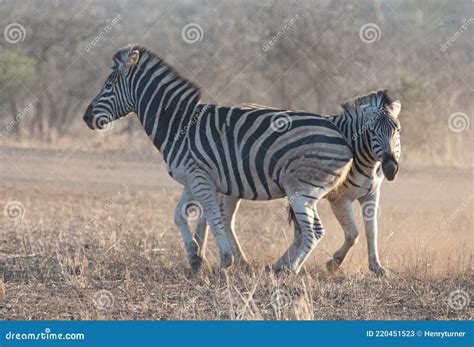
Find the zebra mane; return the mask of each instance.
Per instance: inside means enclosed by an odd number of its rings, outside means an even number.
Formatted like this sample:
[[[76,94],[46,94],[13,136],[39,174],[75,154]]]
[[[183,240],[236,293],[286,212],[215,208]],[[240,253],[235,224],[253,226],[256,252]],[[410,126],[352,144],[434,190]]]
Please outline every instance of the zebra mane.
[[[360,111],[364,112],[364,110],[368,107],[375,112],[382,110],[388,105],[392,103],[392,99],[388,95],[387,90],[383,89],[374,91],[366,95],[361,96],[357,97],[353,100],[344,103],[340,106],[343,108],[344,114],[356,114]]]
[[[160,65],[165,66],[169,69],[168,70],[178,78],[184,81],[186,81],[190,88],[194,89],[200,96],[201,88],[196,83],[185,78],[173,67],[166,62],[162,58],[152,51],[146,47],[134,44],[130,44],[115,53],[112,59],[114,64],[113,69],[126,61],[130,53],[134,50],[139,51],[140,55],[140,60],[138,66],[143,59],[141,57],[146,54],[148,56],[158,61]]]

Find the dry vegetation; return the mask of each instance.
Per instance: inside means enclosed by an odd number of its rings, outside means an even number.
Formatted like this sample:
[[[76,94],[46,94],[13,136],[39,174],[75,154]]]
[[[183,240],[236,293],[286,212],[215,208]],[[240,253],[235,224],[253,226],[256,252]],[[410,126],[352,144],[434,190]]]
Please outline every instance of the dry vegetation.
[[[473,294],[473,159],[472,115],[474,109],[472,67],[472,25],[443,52],[440,48],[472,15],[472,1],[358,1],[156,0],[131,1],[4,0],[0,9],[3,23],[19,23],[25,28],[23,39],[16,43],[0,42],[0,213],[12,201],[19,201],[25,208],[24,218],[14,221],[2,213],[0,220],[0,318],[11,319],[472,319],[472,305],[456,311],[448,306],[448,294],[458,289]],[[203,101],[229,105],[250,102],[326,114],[339,112],[339,103],[377,88],[386,88],[402,102],[402,168],[399,180],[383,184],[379,241],[382,264],[389,268],[389,278],[377,279],[368,271],[364,231],[340,274],[330,277],[323,266],[342,242],[343,234],[326,203],[321,206],[327,233],[299,276],[271,274],[263,269],[286,249],[292,233],[284,215],[274,215],[284,202],[244,202],[237,220],[237,233],[255,269],[249,272],[218,270],[215,246],[211,237],[208,258],[211,267],[195,275],[188,270],[179,234],[171,218],[181,188],[168,177],[156,151],[145,136],[136,117],[121,118],[107,133],[90,132],[83,124],[81,115],[107,75],[113,52],[132,41],[147,46],[203,88]],[[204,29],[202,40],[192,45],[182,41],[181,30],[187,23],[198,23]],[[358,30],[366,23],[377,23],[382,36],[371,45],[361,41]],[[458,133],[449,128],[449,116],[458,112],[464,113],[467,124]],[[267,52],[262,47],[298,14],[295,24]],[[118,23],[102,35],[105,26],[120,15]],[[85,47],[100,34],[97,44],[89,50]]]
[[[324,264],[342,241],[342,231],[334,219],[327,204],[323,204],[322,213],[328,231],[301,275],[275,275],[264,270],[287,246],[285,233],[292,234],[283,214],[274,216],[284,202],[244,202],[237,220],[238,234],[254,268],[250,273],[234,269],[226,272],[217,268],[217,253],[211,236],[208,258],[211,267],[197,274],[191,273],[186,262],[179,234],[171,219],[180,188],[167,177],[163,165],[146,157],[127,157],[120,153],[94,154],[79,151],[75,153],[10,149],[0,158],[11,165],[11,169],[2,171],[1,181],[6,183],[0,193],[4,201],[20,200],[25,207],[24,219],[14,222],[3,216],[0,237],[0,270],[3,274],[0,307],[1,316],[8,319],[472,319],[472,307],[454,311],[448,305],[448,293],[459,288],[472,294],[472,206],[468,205],[443,230],[441,226],[461,205],[465,187],[470,181],[471,171],[458,171],[457,178],[452,178],[449,171],[418,171],[405,167],[397,181],[385,184],[382,203],[380,246],[382,262],[391,270],[388,279],[377,279],[367,269],[365,238],[363,234],[340,274],[333,276],[327,274]],[[437,194],[448,187],[452,192],[441,197]],[[444,182],[437,181],[434,176],[443,174]]]

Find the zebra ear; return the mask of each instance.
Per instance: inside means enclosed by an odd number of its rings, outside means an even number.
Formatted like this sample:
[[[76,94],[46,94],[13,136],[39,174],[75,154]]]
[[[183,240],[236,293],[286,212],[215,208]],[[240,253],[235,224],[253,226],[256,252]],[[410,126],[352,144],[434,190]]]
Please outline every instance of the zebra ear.
[[[401,108],[401,104],[399,100],[395,100],[397,101],[394,101],[390,104],[386,106],[386,110],[392,117],[397,118],[400,112]]]
[[[139,51],[137,50],[133,50],[129,55],[125,63],[125,67],[128,68],[129,68],[137,64],[139,59]]]

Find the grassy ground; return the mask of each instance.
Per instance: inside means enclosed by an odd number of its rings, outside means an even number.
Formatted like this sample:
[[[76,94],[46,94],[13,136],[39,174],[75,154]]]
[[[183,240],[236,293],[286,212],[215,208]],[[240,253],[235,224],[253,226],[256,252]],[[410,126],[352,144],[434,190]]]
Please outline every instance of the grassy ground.
[[[382,263],[389,268],[389,278],[377,279],[367,269],[365,238],[363,234],[340,273],[334,276],[327,273],[324,264],[343,241],[342,232],[324,201],[321,205],[322,217],[328,232],[300,275],[275,275],[264,270],[287,246],[291,232],[282,209],[283,201],[243,203],[237,219],[237,231],[243,247],[254,268],[246,273],[237,268],[226,271],[217,269],[217,253],[211,236],[207,258],[211,266],[196,274],[191,273],[186,262],[179,234],[171,220],[180,189],[170,180],[159,161],[113,153],[102,157],[82,152],[39,151],[10,149],[1,152],[2,168],[0,172],[0,208],[5,209],[14,201],[20,201],[20,217],[0,215],[0,317],[7,319],[472,319],[473,304],[463,305],[473,293],[472,170],[403,169],[398,181],[384,184],[381,206],[379,243]],[[453,301],[454,290],[462,290],[460,299]]]

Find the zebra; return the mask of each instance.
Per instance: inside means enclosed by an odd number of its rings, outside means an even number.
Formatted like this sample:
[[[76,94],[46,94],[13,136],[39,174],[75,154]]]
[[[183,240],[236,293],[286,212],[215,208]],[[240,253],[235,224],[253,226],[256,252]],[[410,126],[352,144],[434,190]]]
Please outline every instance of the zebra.
[[[354,200],[358,200],[361,206],[367,239],[369,267],[377,276],[384,276],[386,271],[380,264],[377,246],[377,236],[378,232],[377,215],[381,184],[386,174],[388,180],[393,180],[398,172],[401,152],[400,135],[400,125],[398,118],[401,108],[401,104],[398,100],[392,101],[386,90],[379,90],[357,98],[353,101],[342,104],[343,112],[338,115],[327,116],[329,120],[337,126],[347,139],[351,139],[354,157],[350,170],[341,187],[332,191],[326,196],[337,219],[343,229],[345,237],[344,243],[334,254],[332,259],[326,263],[328,271],[334,272],[340,268],[350,250],[359,238],[352,205]],[[234,256],[242,266],[248,267],[248,261],[234,233],[234,218],[241,200],[225,195],[221,199],[221,208],[224,215],[229,217],[226,226],[226,232],[234,250]],[[208,237],[205,220],[201,217],[196,226],[196,240],[204,240]],[[386,137],[390,142],[379,141],[380,145],[372,146],[369,130],[376,136],[377,132],[389,132]],[[375,117],[364,124],[358,122],[366,111],[375,111]],[[295,238],[298,242],[300,236],[298,228],[295,228]],[[200,255],[204,257],[205,245],[201,244]],[[246,106],[258,108],[269,107],[251,104]],[[294,244],[290,250],[294,251]]]
[[[298,273],[309,255],[324,234],[324,229],[317,211],[317,202],[341,183],[349,170],[352,160],[352,152],[350,144],[337,127],[328,120],[310,113],[272,109],[256,109],[244,107],[227,107],[208,104],[199,104],[200,90],[197,85],[184,78],[157,55],[144,47],[132,45],[118,51],[114,56],[112,70],[98,95],[92,100],[83,117],[88,127],[95,130],[101,129],[110,122],[131,113],[136,113],[147,134],[162,155],[170,176],[185,187],[182,195],[187,202],[190,197],[202,206],[204,215],[217,241],[222,267],[230,267],[234,261],[232,249],[225,232],[225,223],[217,199],[216,192],[241,199],[258,200],[267,200],[287,197],[301,231],[301,242],[291,260],[279,262],[278,269]],[[189,126],[184,134],[179,130]]]

